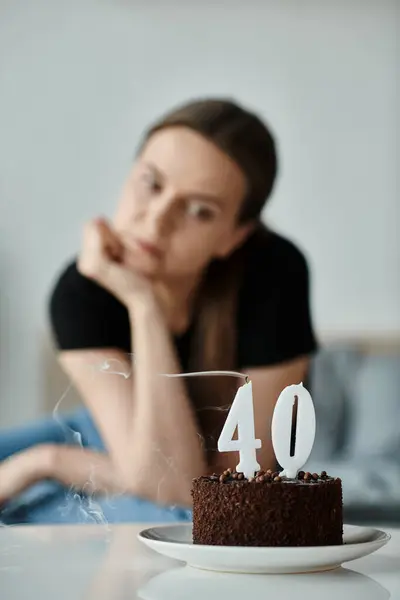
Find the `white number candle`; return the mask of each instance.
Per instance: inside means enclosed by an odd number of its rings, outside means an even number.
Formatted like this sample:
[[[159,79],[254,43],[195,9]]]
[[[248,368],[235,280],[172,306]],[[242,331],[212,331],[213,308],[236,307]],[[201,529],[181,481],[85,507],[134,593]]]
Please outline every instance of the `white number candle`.
[[[259,470],[260,466],[256,459],[256,449],[261,448],[261,440],[255,439],[253,398],[252,393],[252,385],[250,381],[239,388],[234,399],[218,441],[218,450],[221,452],[239,451],[239,463],[236,468],[238,472],[242,472],[246,478],[253,477],[255,472]],[[238,440],[232,440],[237,425],[238,431]]]
[[[276,458],[283,469],[280,475],[291,479],[296,477],[298,472],[307,461],[311,452],[314,443],[316,427],[316,422],[314,406],[311,396],[301,383],[300,385],[287,386],[281,393],[277,401],[273,415],[271,432],[273,446]],[[292,419],[293,407],[296,395],[298,399],[297,408],[296,436],[294,456],[290,456],[290,447],[292,428]]]

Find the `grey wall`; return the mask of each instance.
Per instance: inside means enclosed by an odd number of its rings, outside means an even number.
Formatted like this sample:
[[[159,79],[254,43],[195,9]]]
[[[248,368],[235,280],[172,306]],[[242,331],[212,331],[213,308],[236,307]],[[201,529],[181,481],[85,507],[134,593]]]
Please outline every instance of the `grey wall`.
[[[288,1],[150,2],[90,0],[1,0],[0,11],[0,424],[16,423],[39,414],[46,402],[57,400],[58,388],[49,378],[46,364],[51,361],[45,301],[55,274],[78,248],[82,222],[95,214],[111,212],[139,136],[148,121],[173,104],[196,95],[223,94],[236,96],[270,121],[279,136],[282,156],[282,175],[266,217],[302,246],[310,258],[314,276],[313,302],[319,332],[400,332],[399,199],[396,195],[396,143],[399,133],[399,97],[395,95],[400,61],[395,45],[400,29],[396,0]]]

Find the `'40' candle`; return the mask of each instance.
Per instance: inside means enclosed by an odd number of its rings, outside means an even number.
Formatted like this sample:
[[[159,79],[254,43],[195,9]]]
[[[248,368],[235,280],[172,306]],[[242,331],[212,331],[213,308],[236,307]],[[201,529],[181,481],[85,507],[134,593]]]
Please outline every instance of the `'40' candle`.
[[[277,401],[274,411],[271,428],[272,442],[276,458],[284,470],[279,474],[288,478],[295,478],[298,472],[308,459],[314,443],[316,427],[315,411],[311,396],[301,383],[300,385],[287,386],[281,393]],[[253,477],[256,471],[260,469],[256,456],[256,450],[261,448],[261,441],[255,438],[254,411],[251,381],[239,387],[218,441],[218,448],[219,452],[239,451],[239,463],[236,468],[238,472],[243,472],[246,478]],[[293,407],[297,397],[297,414],[295,438],[295,448],[292,456],[290,450],[292,431],[292,425]],[[232,439],[237,426],[238,432],[238,440]]]

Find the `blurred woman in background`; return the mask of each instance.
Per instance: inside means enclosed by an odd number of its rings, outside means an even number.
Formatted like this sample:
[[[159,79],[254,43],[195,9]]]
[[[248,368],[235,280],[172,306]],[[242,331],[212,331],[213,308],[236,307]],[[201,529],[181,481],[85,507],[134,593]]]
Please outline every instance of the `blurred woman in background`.
[[[216,453],[216,441],[227,414],[223,407],[233,400],[235,380],[229,377],[167,378],[158,375],[192,371],[239,370],[252,379],[255,410],[256,436],[264,441],[258,458],[264,469],[274,466],[275,460],[268,433],[276,398],[285,386],[305,379],[310,355],[316,347],[310,315],[308,270],[305,258],[293,244],[261,224],[261,212],[272,191],[277,172],[276,148],[272,134],[258,117],[232,101],[211,98],[179,106],[152,126],[145,136],[112,219],[96,218],[85,226],[79,257],[63,271],[51,296],[51,321],[61,365],[79,392],[86,408],[64,418],[62,425],[52,420],[0,434],[0,481],[0,502],[4,503],[3,518],[9,522],[70,522],[98,518],[95,511],[82,511],[82,502],[95,495],[101,513],[109,521],[175,520],[190,517],[190,491],[192,477],[235,466],[235,453]],[[54,481],[53,488],[35,499],[24,498],[24,490],[45,479]],[[83,449],[64,436],[64,432],[79,431]],[[93,365],[103,365],[103,372],[93,370]],[[71,487],[80,493],[65,494]],[[68,511],[58,509],[67,502]],[[117,371],[126,376],[106,374]],[[12,498],[20,501],[13,507]]]

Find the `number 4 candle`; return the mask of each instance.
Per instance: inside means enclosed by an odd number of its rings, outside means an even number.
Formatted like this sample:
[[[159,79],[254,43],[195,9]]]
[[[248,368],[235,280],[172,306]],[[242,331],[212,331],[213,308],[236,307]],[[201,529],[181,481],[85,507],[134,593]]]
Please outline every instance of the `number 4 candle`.
[[[260,466],[256,459],[256,449],[261,448],[261,440],[255,439],[254,416],[252,389],[252,385],[250,381],[239,387],[229,412],[218,441],[218,450],[221,452],[238,451],[240,459],[236,468],[238,472],[242,472],[246,478],[253,477],[255,472],[259,470]],[[237,426],[238,432],[238,440],[232,439]]]

